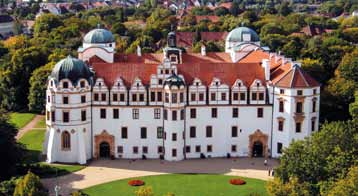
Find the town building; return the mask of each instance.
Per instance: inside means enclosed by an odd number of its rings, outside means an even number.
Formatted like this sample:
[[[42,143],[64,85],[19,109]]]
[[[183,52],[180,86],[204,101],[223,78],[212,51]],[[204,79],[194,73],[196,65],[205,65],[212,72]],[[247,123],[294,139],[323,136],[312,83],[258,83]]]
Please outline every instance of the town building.
[[[169,32],[166,45],[162,53],[142,53],[141,48],[137,48],[136,54],[121,54],[115,52],[115,39],[110,31],[103,29],[95,29],[85,35],[82,46],[78,50],[78,59],[69,56],[56,64],[48,80],[46,107],[46,120],[47,128],[44,149],[48,162],[60,162],[85,164],[88,160],[106,157],[121,159],[162,159],[170,161],[177,161],[193,158],[228,157],[278,157],[282,155],[282,149],[293,141],[302,139],[318,129],[320,86],[314,79],[302,70],[300,63],[292,61],[284,56],[269,52],[261,47],[259,36],[251,28],[239,27],[227,34],[225,52],[207,52],[203,45],[200,53],[186,53],[177,47],[175,32]]]

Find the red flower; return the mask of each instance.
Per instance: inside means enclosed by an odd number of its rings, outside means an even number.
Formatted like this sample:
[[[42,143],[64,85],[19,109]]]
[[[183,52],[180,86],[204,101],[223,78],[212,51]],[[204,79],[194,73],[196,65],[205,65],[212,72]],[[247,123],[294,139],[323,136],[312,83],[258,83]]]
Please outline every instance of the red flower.
[[[230,179],[229,183],[230,181],[230,184],[235,185],[243,185],[247,183],[243,180],[238,178],[234,179]]]
[[[133,180],[128,181],[128,185],[133,186],[141,186],[145,184],[144,181],[135,179]]]

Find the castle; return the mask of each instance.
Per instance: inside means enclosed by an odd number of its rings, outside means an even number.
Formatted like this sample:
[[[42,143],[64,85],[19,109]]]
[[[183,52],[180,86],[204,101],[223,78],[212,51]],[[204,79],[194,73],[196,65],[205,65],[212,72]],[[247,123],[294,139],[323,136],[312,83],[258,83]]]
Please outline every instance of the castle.
[[[116,54],[114,37],[110,31],[98,28],[91,31],[85,35],[82,46],[78,50],[78,59],[70,56],[57,63],[48,79],[46,101],[46,120],[47,128],[43,152],[47,157],[47,162],[60,162],[86,164],[88,160],[102,157],[124,159],[162,159],[170,161],[178,161],[191,158],[216,157],[237,157],[241,156],[258,157],[278,157],[282,155],[282,149],[289,145],[291,141],[303,139],[318,129],[320,84],[302,70],[300,64],[275,53],[270,53],[268,48],[261,46],[259,36],[251,28],[237,27],[228,34],[225,41],[225,52],[207,52],[204,44],[200,53],[187,53],[176,46],[176,37],[175,32],[168,33],[167,44],[162,53],[142,53],[139,45],[136,54]]]

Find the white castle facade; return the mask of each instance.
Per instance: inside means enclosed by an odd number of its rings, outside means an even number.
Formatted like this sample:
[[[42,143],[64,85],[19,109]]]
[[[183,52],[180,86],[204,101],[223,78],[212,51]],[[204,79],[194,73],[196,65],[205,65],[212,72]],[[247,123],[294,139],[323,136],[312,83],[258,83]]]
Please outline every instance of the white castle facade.
[[[168,36],[168,45],[161,54],[142,54],[139,46],[136,54],[115,54],[115,44],[113,36],[109,31],[102,29],[94,29],[85,36],[83,46],[78,50],[79,58],[68,57],[57,63],[48,81],[46,112],[46,120],[47,128],[44,149],[48,162],[60,162],[85,164],[90,159],[105,157],[123,159],[160,158],[170,161],[178,161],[191,158],[216,157],[263,156],[280,157],[283,148],[288,146],[292,140],[302,139],[318,129],[320,85],[300,68],[300,64],[261,48],[258,36],[253,30],[244,27],[240,27],[230,32],[226,40],[225,52],[207,52],[203,45],[201,53],[187,53],[176,47],[175,33],[171,32]]]

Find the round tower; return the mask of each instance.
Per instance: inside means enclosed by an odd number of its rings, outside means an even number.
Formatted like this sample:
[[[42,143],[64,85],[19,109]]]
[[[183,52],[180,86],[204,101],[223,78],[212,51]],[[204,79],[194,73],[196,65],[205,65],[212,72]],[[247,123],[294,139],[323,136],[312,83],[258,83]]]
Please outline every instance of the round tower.
[[[64,162],[85,164],[87,160],[91,158],[91,112],[90,108],[91,104],[91,88],[93,81],[93,73],[87,65],[81,60],[69,56],[56,64],[49,77],[47,90],[46,105],[46,119],[47,129],[44,144],[44,152],[47,156],[47,162]]]
[[[185,119],[185,103],[186,99],[185,90],[185,84],[183,79],[177,75],[173,74],[165,80],[164,85],[164,93],[165,97],[164,104],[164,148],[165,152],[164,155],[164,159],[170,161],[178,161],[184,159],[185,133],[184,135]]]

